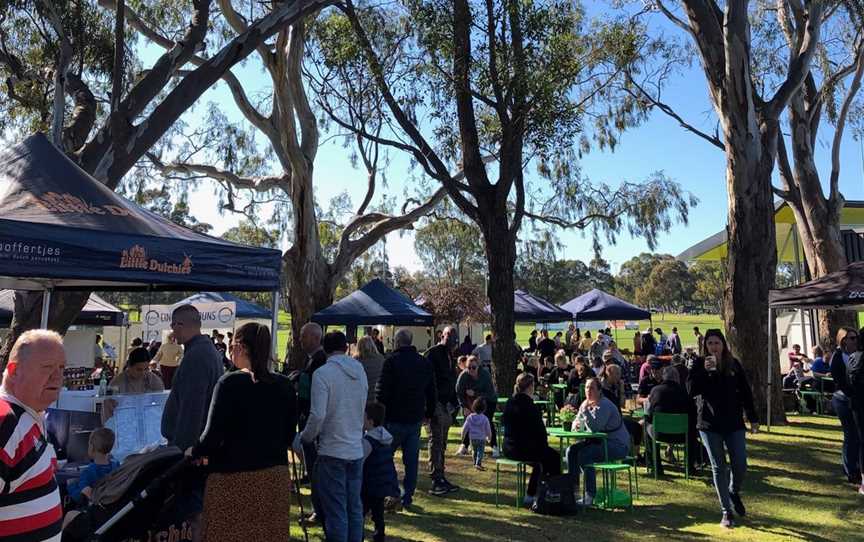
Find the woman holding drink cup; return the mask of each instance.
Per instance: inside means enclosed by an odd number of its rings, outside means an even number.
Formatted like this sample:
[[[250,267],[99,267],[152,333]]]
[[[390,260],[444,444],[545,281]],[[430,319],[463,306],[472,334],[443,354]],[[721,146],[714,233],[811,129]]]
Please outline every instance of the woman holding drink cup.
[[[688,381],[688,389],[697,402],[697,428],[710,459],[714,483],[723,513],[721,525],[728,528],[733,528],[732,510],[739,516],[744,516],[746,511],[739,493],[747,470],[744,416],[745,411],[753,433],[757,432],[759,427],[751,390],[741,363],[731,355],[725,338],[719,329],[710,329],[704,334],[705,357],[695,359]],[[731,478],[726,461],[727,450],[731,466]]]

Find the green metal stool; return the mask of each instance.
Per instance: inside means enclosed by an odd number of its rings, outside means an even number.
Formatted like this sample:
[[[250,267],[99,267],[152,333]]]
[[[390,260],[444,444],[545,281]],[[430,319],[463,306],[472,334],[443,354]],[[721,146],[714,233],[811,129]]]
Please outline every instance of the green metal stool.
[[[603,487],[598,489],[594,499],[594,505],[599,508],[606,509],[623,508],[632,509],[633,505],[633,485],[631,465],[620,463],[598,463],[589,466],[602,473]],[[627,471],[629,491],[626,492],[617,488],[617,474],[622,471]]]
[[[515,467],[517,488],[516,489],[516,507],[519,508],[524,500],[526,489],[526,471],[527,463],[520,461],[504,458],[498,458],[496,461],[496,484],[495,501],[496,507],[499,506],[500,476],[501,472],[501,465]]]

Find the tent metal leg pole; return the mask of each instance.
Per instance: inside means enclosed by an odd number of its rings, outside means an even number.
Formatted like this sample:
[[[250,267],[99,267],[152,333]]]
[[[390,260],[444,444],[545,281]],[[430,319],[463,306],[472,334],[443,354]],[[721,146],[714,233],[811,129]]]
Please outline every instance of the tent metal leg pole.
[[[53,290],[47,287],[43,292],[40,328],[43,329],[48,329],[49,314],[51,303],[51,299]]]
[[[767,389],[766,393],[767,407],[767,413],[766,428],[769,433],[771,429],[772,409],[773,360],[772,357],[774,336],[773,315],[773,309],[769,307],[768,312],[768,345],[767,358],[768,362],[767,369]]]
[[[278,357],[278,328],[279,306],[280,295],[279,290],[274,290],[272,297],[272,306],[271,329],[271,347],[273,360]]]

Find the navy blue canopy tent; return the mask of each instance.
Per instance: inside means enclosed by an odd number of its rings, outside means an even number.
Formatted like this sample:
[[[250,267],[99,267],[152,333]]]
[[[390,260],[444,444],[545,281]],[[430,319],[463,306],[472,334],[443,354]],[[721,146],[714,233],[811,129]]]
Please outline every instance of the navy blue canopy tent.
[[[529,293],[523,290],[516,290],[514,293],[514,316],[516,322],[552,323],[570,320],[571,316],[569,312],[558,306],[544,299]],[[491,310],[487,306],[487,311]]]
[[[575,321],[635,320],[651,319],[651,312],[622,300],[599,289],[593,289],[561,305],[563,309],[567,310]]]
[[[380,325],[413,326],[434,326],[434,316],[416,305],[410,298],[391,288],[379,279],[374,279],[361,288],[337,302],[313,315],[311,320],[321,325],[367,326]]]
[[[280,251],[244,246],[189,230],[124,199],[86,173],[60,151],[41,133],[0,152],[0,287],[23,290],[66,289],[161,290],[195,290],[278,291],[281,256]]]
[[[188,297],[177,303],[209,303],[232,302],[236,303],[235,317],[239,319],[271,319],[272,312],[260,306],[230,294],[219,292],[202,292]]]
[[[96,294],[91,292],[90,297],[82,310],[71,325],[100,326],[123,326],[126,320],[124,311],[109,303]],[[1,290],[0,295],[0,327],[9,327],[12,321],[14,305],[14,290]]]
[[[273,291],[274,307],[278,305],[281,253],[277,250],[248,247],[192,231],[125,200],[81,169],[58,149],[42,134],[35,134],[20,143],[0,151],[0,288],[43,291],[42,326],[46,328],[52,290],[145,290],[184,291],[201,289],[223,291]]]

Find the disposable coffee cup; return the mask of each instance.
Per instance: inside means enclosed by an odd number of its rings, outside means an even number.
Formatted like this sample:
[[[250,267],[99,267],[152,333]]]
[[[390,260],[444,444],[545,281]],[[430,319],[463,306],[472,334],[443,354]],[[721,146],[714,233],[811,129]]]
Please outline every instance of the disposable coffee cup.
[[[716,363],[716,358],[713,356],[706,356],[705,361],[706,359],[706,370],[710,372],[716,371],[717,368]],[[708,363],[709,359],[712,363],[713,362],[709,368]]]

